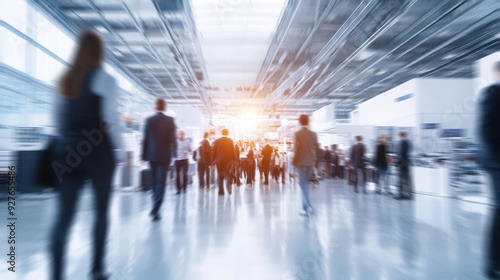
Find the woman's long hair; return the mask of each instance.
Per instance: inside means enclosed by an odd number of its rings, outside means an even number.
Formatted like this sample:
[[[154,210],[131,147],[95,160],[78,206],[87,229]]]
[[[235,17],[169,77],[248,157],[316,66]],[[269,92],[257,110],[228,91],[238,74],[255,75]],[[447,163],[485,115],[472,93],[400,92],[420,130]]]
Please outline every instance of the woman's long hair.
[[[80,90],[80,87],[85,76],[89,69],[94,68],[101,69],[101,62],[103,58],[103,44],[101,38],[95,33],[91,31],[84,31],[80,39],[79,46],[74,58],[73,64],[63,76],[59,84],[59,94],[66,98],[73,99],[77,98]]]

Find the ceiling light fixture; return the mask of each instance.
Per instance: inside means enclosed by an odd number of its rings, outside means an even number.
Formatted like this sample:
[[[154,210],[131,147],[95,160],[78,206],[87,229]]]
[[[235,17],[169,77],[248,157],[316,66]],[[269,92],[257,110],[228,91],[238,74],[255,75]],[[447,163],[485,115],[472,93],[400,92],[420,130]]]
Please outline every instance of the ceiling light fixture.
[[[453,58],[457,56],[457,54],[449,54],[445,56],[441,59],[443,60],[447,60]]]
[[[110,32],[104,27],[102,26],[96,26],[95,29],[100,33],[105,34]]]
[[[118,57],[123,57],[123,54],[119,51],[115,51],[117,50],[111,52],[113,53],[113,54]]]

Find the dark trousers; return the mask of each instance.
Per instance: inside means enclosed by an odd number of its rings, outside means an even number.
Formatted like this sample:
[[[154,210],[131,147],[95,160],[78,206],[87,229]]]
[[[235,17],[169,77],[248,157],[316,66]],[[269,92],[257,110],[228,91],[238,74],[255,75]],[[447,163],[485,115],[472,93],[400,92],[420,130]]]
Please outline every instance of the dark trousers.
[[[235,173],[233,174],[231,174],[232,182],[236,183],[238,185],[242,184],[241,183],[240,176],[241,178],[241,169],[240,160],[237,160],[232,163],[235,165]]]
[[[58,185],[57,189],[59,197],[58,211],[51,237],[52,273],[52,279],[57,280],[62,279],[64,265],[63,260],[64,253],[68,232],[76,209],[80,191],[83,185],[85,179],[90,177],[95,197],[95,218],[94,227],[92,232],[94,241],[93,256],[93,265],[92,270],[97,271],[103,270],[103,263],[105,248],[105,242],[108,226],[108,211],[113,174],[115,167],[114,157],[111,150],[99,154],[91,158],[84,158],[80,165],[74,168],[73,172],[69,173],[65,173]]]
[[[252,159],[250,159],[246,167],[247,173],[247,184],[252,184],[255,180],[255,170],[256,172],[255,161]]]
[[[255,160],[253,160],[253,167],[251,167],[252,173],[252,181],[255,182],[256,175],[257,169]]]
[[[261,168],[264,174],[264,184],[268,184],[269,183],[268,178],[269,180],[270,166],[270,161],[262,161],[261,166]]]
[[[248,167],[250,160],[246,158],[242,159],[240,159],[240,165],[242,173],[242,177],[244,178],[248,178]]]
[[[227,189],[228,187],[228,192],[231,193],[231,189],[230,191],[231,185],[231,177],[229,176],[229,172],[228,168],[229,168],[228,163],[217,163],[218,183],[219,190],[219,194],[224,194],[224,181],[226,181]]]
[[[282,166],[284,167],[280,168],[282,181],[284,184],[285,180],[285,179],[287,167],[288,166],[284,165]]]
[[[345,172],[344,170],[344,166],[336,165],[336,176],[342,179],[344,179],[345,175],[344,177]]]
[[[273,179],[277,181],[279,180],[279,177],[281,173],[280,167],[278,166],[273,166]]]
[[[500,170],[489,169],[488,172],[491,177],[494,199],[494,204],[491,218],[487,249],[488,250],[487,255],[487,266],[491,268],[500,269]]]
[[[169,165],[165,163],[150,162],[151,174],[151,178],[150,180],[152,188],[153,196],[153,208],[151,213],[155,214],[158,213],[163,201],[164,197],[166,183],[167,171],[169,169]]]
[[[177,191],[182,191],[180,190],[187,191],[188,175],[189,164],[188,159],[184,159],[180,160],[176,160],[175,162],[176,172],[176,183]]]
[[[356,168],[354,169],[355,175],[355,179],[356,177],[355,184],[355,190],[357,193],[358,189],[359,185],[365,193],[366,191],[366,169],[364,168]]]
[[[402,197],[408,198],[412,198],[412,186],[410,177],[410,173],[409,166],[405,165],[400,165],[399,168],[399,196]]]
[[[209,169],[210,165],[200,160],[197,164],[198,173],[199,183],[200,188],[206,187],[204,186],[210,187],[210,171]]]
[[[335,178],[336,177],[338,177],[338,164],[331,163],[331,176]]]

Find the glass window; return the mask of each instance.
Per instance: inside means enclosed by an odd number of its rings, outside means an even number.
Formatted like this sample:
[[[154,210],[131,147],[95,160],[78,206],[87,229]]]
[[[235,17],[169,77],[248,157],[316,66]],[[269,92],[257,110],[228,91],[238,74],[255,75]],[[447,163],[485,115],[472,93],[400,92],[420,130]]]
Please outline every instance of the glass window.
[[[16,69],[24,72],[26,69],[26,47],[27,43],[24,39],[16,35],[3,27],[0,27],[0,41],[2,42],[0,50],[0,61]]]
[[[36,38],[34,38],[37,42],[58,56],[64,60],[69,62],[72,57],[72,53],[75,47],[75,42],[40,13],[36,12]]]
[[[44,125],[51,122],[51,110],[53,103],[54,92],[58,81],[63,73],[68,68],[62,63],[33,44],[4,27],[0,26],[0,78],[0,113],[4,119],[4,123],[17,126]],[[24,0],[17,0],[15,5],[6,0],[0,0],[0,19],[28,36],[54,54],[64,60],[71,63],[72,57],[76,47],[76,42],[49,19]],[[137,106],[141,101],[151,99],[150,95],[145,92],[118,69],[105,62],[104,69],[115,78],[121,93],[120,98],[124,107]],[[13,69],[23,72],[26,78],[24,78],[17,73]],[[42,86],[39,81],[46,84]]]
[[[66,66],[62,64],[58,61],[44,52],[36,48],[35,53],[35,78],[43,81],[51,85],[56,85],[58,80],[62,74],[62,73],[66,68]]]
[[[23,0],[13,1],[8,1],[4,0],[0,2],[0,19],[4,21],[15,28],[24,33],[26,32],[28,23],[27,22],[27,3]]]

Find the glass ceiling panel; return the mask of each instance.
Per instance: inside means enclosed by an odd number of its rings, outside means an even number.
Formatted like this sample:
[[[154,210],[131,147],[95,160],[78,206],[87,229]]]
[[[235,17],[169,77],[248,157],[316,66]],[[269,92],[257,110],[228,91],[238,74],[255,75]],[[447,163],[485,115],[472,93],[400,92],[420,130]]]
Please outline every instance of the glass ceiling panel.
[[[215,86],[220,88],[249,87],[254,86],[258,74],[287,1],[283,0],[240,0],[236,1],[206,0],[192,0],[192,5],[196,26],[199,32],[200,45],[206,62],[210,86]],[[224,69],[231,69],[230,72]]]

